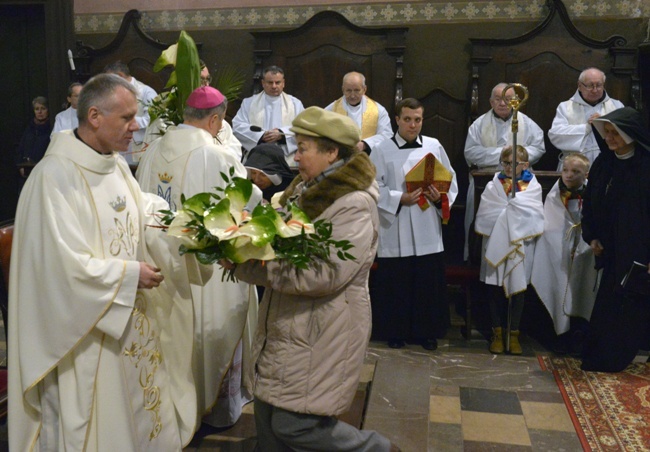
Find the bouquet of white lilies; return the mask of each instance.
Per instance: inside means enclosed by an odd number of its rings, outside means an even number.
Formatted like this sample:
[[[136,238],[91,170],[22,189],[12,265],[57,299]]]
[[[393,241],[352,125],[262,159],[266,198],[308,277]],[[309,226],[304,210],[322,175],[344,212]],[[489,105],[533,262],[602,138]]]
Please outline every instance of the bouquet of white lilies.
[[[226,188],[216,187],[214,192],[199,193],[188,199],[181,195],[182,208],[176,212],[165,210],[160,212],[168,234],[181,238],[180,254],[193,253],[202,264],[213,264],[224,258],[238,264],[251,260],[285,260],[294,265],[296,269],[305,269],[317,261],[329,264],[330,250],[335,249],[340,260],[355,260],[354,256],[346,252],[354,246],[347,240],[332,240],[332,223],[321,220],[312,223],[306,214],[293,203],[289,203],[283,211],[276,210],[269,204],[257,204],[250,213],[246,208],[254,188],[250,180],[233,176],[233,169],[229,176],[221,172]],[[228,279],[234,279],[232,272],[227,272]]]

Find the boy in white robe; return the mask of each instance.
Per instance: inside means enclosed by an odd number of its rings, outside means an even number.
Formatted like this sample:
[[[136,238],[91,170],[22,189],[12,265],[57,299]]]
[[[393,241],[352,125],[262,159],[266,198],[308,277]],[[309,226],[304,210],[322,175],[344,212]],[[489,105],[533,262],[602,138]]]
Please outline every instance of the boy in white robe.
[[[553,186],[547,196],[544,205],[544,233],[536,245],[531,282],[540,299],[547,309],[553,321],[555,332],[559,337],[558,350],[565,350],[567,345],[575,352],[579,352],[580,338],[584,335],[580,319],[589,320],[597,292],[597,280],[598,272],[594,269],[595,263],[593,252],[588,244],[581,239],[581,223],[582,197],[590,165],[589,159],[585,155],[575,153],[565,157],[561,177]],[[565,334],[572,330],[571,338]]]
[[[482,195],[475,222],[475,230],[483,239],[480,279],[487,284],[497,286],[490,300],[490,312],[493,329],[490,351],[497,354],[505,351],[505,341],[509,341],[509,353],[521,355],[522,351],[518,338],[519,334],[519,323],[523,312],[524,294],[530,281],[536,238],[543,233],[543,217],[542,188],[533,174],[528,171],[528,153],[524,147],[517,145],[516,169],[513,170],[512,146],[504,148],[501,154],[500,161],[503,171],[495,173],[493,180],[488,183]],[[516,183],[516,196],[512,197],[513,182],[512,177],[514,172]],[[504,338],[503,331],[510,329],[510,338]]]

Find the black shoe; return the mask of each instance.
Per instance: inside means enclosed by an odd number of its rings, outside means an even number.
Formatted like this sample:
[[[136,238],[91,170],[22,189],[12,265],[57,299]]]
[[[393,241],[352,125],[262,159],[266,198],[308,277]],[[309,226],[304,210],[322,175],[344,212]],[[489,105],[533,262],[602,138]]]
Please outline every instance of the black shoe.
[[[421,341],[421,346],[426,350],[432,351],[437,349],[438,346],[437,339],[433,338],[435,339],[426,339]]]
[[[406,345],[404,341],[400,339],[392,339],[388,341],[388,347],[394,349],[400,349],[404,347]]]

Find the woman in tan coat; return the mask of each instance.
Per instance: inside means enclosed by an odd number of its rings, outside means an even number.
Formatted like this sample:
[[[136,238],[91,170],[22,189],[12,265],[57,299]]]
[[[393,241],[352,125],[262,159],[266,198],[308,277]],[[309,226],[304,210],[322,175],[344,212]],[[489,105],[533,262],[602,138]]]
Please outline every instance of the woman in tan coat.
[[[241,280],[266,287],[260,310],[259,322],[253,349],[255,364],[255,414],[259,447],[264,451],[305,450],[391,451],[391,443],[376,432],[359,430],[334,418],[349,409],[355,394],[370,334],[371,316],[368,283],[369,270],[376,252],[378,219],[377,210],[378,189],[373,166],[366,154],[353,151],[360,138],[357,125],[345,116],[312,106],[296,117],[291,130],[296,134],[298,148],[295,157],[300,174],[285,191],[281,204],[293,199],[314,220],[323,219],[332,223],[334,240],[348,240],[355,246],[349,251],[356,259],[342,261],[332,252],[331,265],[315,265],[307,270],[297,270],[283,262],[273,261],[262,264],[257,260],[237,265],[235,276]]]

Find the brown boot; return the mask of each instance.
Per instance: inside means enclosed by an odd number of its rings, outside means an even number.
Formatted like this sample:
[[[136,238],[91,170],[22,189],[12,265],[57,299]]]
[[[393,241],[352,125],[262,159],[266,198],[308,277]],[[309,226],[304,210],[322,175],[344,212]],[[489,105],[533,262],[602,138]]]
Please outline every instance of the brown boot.
[[[489,352],[496,354],[500,354],[504,353],[504,349],[502,333],[502,327],[494,327],[493,330],[493,334],[489,348]]]
[[[519,330],[515,330],[510,332],[510,353],[514,355],[520,355],[522,354],[522,350],[521,346],[519,342]]]

